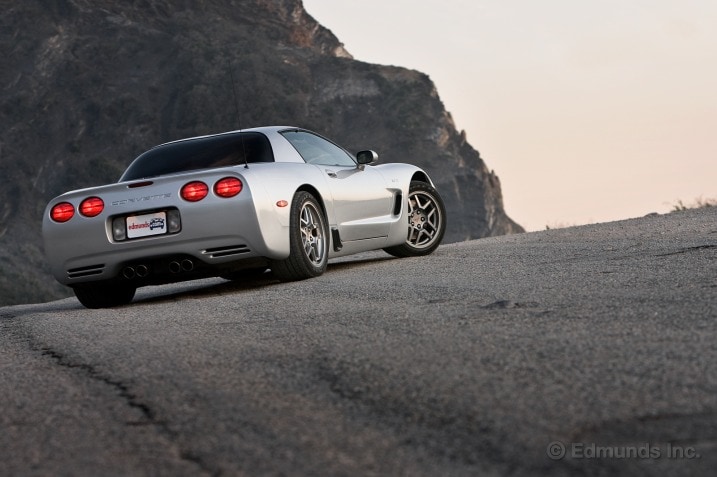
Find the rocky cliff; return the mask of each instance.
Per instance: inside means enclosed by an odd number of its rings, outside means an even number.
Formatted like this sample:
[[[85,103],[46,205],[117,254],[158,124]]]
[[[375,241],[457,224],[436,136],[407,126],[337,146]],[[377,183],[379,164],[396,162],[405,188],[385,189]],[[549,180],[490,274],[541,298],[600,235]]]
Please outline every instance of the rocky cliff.
[[[504,212],[499,181],[454,125],[429,77],[419,72],[396,67],[367,64],[353,59],[331,32],[317,23],[304,9],[300,0],[140,0],[117,2],[106,0],[0,0],[0,43],[3,52],[0,70],[0,304],[42,301],[67,294],[44,270],[40,231],[41,218],[47,201],[66,190],[114,182],[133,158],[151,146],[174,139],[260,125],[292,124],[321,132],[354,151],[365,148],[377,150],[384,162],[410,162],[426,169],[436,182],[449,211],[448,242],[523,231]]]

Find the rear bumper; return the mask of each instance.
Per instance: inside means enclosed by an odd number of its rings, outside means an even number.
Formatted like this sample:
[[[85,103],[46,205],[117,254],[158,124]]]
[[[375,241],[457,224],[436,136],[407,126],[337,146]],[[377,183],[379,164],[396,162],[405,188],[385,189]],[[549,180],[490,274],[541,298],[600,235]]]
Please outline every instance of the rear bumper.
[[[228,270],[240,267],[244,261],[247,264],[267,262],[265,250],[256,250],[244,236],[230,236],[196,241],[181,241],[170,244],[160,242],[134,250],[111,251],[72,257],[53,270],[53,274],[60,283],[70,286],[91,281],[133,280],[139,285],[164,283],[220,274],[224,270]]]

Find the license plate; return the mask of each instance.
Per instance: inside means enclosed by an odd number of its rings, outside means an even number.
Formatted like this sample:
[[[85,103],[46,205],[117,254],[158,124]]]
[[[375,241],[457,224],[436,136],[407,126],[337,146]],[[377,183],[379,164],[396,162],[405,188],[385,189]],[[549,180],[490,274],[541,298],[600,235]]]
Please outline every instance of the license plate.
[[[127,237],[131,239],[141,237],[164,234],[167,233],[167,227],[166,212],[159,212],[155,213],[135,216],[130,216],[126,218],[127,232]]]

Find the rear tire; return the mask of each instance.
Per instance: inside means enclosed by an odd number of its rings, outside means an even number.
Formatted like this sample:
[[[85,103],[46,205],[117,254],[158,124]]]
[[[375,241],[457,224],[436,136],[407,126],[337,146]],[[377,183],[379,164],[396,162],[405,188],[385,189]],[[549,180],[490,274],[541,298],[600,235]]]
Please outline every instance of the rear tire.
[[[90,309],[110,308],[129,304],[132,300],[136,291],[136,287],[129,285],[118,283],[95,282],[79,285],[73,287],[74,293],[81,304]]]
[[[327,222],[321,207],[313,195],[304,191],[299,191],[294,195],[290,217],[290,253],[288,259],[272,261],[270,267],[274,275],[282,281],[295,281],[320,276],[325,271],[328,261],[329,239]]]
[[[401,245],[385,248],[384,251],[396,257],[405,257],[422,256],[430,254],[439,246],[444,236],[446,225],[446,215],[445,206],[441,197],[434,187],[427,183],[418,181],[411,181],[407,202],[408,228],[406,241]]]

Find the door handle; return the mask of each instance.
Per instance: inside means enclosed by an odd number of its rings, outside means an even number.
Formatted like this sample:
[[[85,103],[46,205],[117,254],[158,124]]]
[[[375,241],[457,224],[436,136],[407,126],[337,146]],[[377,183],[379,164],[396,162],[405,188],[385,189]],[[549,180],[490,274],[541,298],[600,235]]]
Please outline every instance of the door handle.
[[[325,170],[325,171],[329,177],[333,178],[337,178],[337,174],[333,171],[329,170]]]

